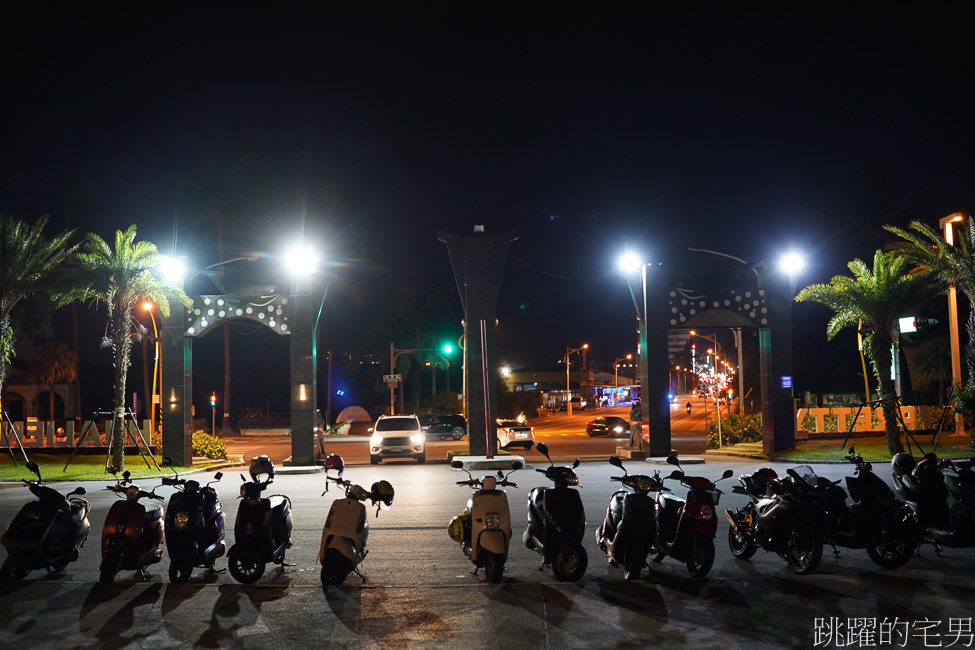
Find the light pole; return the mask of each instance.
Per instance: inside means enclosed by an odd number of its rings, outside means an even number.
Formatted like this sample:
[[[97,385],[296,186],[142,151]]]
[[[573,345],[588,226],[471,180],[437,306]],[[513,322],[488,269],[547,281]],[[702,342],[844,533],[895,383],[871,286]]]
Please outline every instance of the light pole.
[[[619,389],[618,388],[618,363],[623,360],[632,360],[632,353],[627,355],[624,357],[614,359],[614,389]],[[614,404],[616,401],[616,391],[614,390]]]
[[[573,353],[588,349],[588,344],[584,344],[579,348],[567,348],[567,352],[563,358],[566,368],[566,395],[567,415],[572,416],[571,392],[570,387],[570,369],[569,356]]]
[[[960,385],[962,380],[958,324],[957,301],[956,289],[954,285],[949,285],[948,290],[949,328],[952,374],[953,383]],[[939,220],[939,226],[943,229],[946,243],[953,246],[953,229],[951,224],[963,221],[965,217],[963,213],[957,212]],[[955,431],[960,434],[964,434],[964,417],[963,413],[955,412]]]
[[[716,334],[708,336],[697,334],[694,330],[690,330],[690,335],[705,339],[713,342],[715,346],[713,358],[713,376],[711,384],[711,392],[715,393],[714,396],[717,417],[716,418],[718,433],[719,449],[723,447],[722,436],[720,410],[720,403],[717,388],[717,358],[720,353],[720,345],[716,339]]]
[[[215,417],[217,397],[215,391],[210,395],[210,401],[212,412],[212,435],[216,437],[215,421]]]
[[[152,385],[152,395],[150,399],[150,441],[151,435],[155,430],[155,416],[157,403],[161,405],[161,371],[160,344],[157,325],[153,313],[153,304],[147,301],[143,305],[143,309],[149,313],[153,327],[154,349],[154,365]],[[157,385],[157,378],[160,380]]]

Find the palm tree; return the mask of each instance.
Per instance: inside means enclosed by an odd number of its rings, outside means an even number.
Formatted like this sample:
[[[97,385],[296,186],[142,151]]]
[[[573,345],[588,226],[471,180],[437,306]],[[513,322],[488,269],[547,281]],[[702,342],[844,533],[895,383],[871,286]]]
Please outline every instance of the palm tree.
[[[83,298],[106,304],[108,312],[108,331],[103,345],[112,349],[115,373],[114,380],[114,406],[111,447],[112,465],[120,472],[124,467],[124,425],[125,389],[133,336],[140,336],[148,332],[132,315],[132,311],[140,302],[150,301],[156,304],[163,315],[169,316],[169,296],[186,303],[188,299],[181,289],[163,284],[154,274],[160,255],[155,244],[145,241],[136,242],[136,225],[125,230],[116,231],[114,250],[97,235],[90,233],[85,238],[84,251],[77,256],[78,264],[89,276],[89,285],[83,292]]]
[[[968,376],[968,385],[960,392],[964,395],[971,395],[975,389],[975,221],[968,219],[957,230],[958,239],[955,245],[948,244],[939,231],[920,221],[911,221],[909,230],[885,225],[886,230],[897,235],[908,242],[898,253],[921,268],[929,272],[938,285],[944,288],[953,286],[967,297],[970,307],[969,317],[966,326],[968,341],[965,350],[965,359]],[[975,449],[975,429],[972,429],[970,446]],[[975,404],[969,400],[968,407],[975,417]]]
[[[38,382],[49,386],[49,416],[51,420],[55,419],[55,409],[54,386],[59,380],[69,384],[76,380],[76,356],[71,347],[61,342],[49,341],[35,347],[31,375],[36,378]]]
[[[7,369],[14,356],[14,342],[17,337],[27,338],[44,330],[49,321],[50,308],[64,304],[70,299],[65,282],[64,264],[75,251],[76,245],[68,245],[73,231],[62,232],[48,241],[42,234],[48,218],[43,216],[32,226],[12,215],[0,213],[0,393],[5,382]]]
[[[877,380],[885,419],[885,431],[888,449],[892,455],[903,450],[897,423],[897,406],[893,382],[890,376],[891,348],[894,341],[892,332],[898,318],[926,279],[925,273],[908,273],[910,262],[902,256],[877,250],[875,254],[872,268],[858,258],[847,264],[854,277],[836,276],[827,284],[816,284],[805,287],[796,297],[796,301],[813,301],[826,305],[836,313],[827,326],[827,337],[832,340],[840,330],[862,321],[861,331],[865,333],[863,344]]]

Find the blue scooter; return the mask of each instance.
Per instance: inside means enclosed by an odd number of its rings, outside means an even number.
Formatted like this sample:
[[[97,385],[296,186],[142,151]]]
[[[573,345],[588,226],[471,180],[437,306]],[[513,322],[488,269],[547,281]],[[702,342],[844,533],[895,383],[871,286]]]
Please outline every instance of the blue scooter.
[[[214,480],[201,487],[199,481],[178,478],[178,472],[174,478],[164,478],[162,484],[178,488],[170,498],[166,513],[166,542],[170,558],[169,577],[171,583],[183,583],[189,580],[194,566],[203,566],[212,571],[216,559],[223,556],[226,552],[225,533],[225,515],[212,483],[219,482],[223,472],[216,472]],[[166,458],[163,464],[171,466],[171,459]]]

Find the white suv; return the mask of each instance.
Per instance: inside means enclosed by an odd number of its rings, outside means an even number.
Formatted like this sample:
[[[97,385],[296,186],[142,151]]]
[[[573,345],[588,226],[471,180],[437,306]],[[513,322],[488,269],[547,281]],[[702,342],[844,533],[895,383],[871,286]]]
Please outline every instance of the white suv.
[[[426,459],[425,452],[425,437],[417,415],[401,415],[387,416],[383,415],[377,420],[374,428],[369,430],[372,434],[369,444],[370,448],[370,464],[378,464],[383,458],[406,457],[412,457],[419,463],[424,463]]]

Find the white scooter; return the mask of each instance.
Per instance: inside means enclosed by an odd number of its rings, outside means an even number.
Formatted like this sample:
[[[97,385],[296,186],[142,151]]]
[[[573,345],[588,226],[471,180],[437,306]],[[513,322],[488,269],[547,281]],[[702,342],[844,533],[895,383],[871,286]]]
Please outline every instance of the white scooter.
[[[377,507],[377,516],[380,508],[387,509],[392,505],[394,494],[392,486],[386,481],[380,481],[373,484],[370,491],[341,478],[341,472],[338,478],[329,477],[326,471],[326,489],[323,495],[328,492],[328,482],[331,481],[345,489],[345,498],[335,500],[332,504],[323,529],[321,544],[317,561],[321,563],[321,581],[324,586],[342,583],[352,570],[365,582],[365,578],[360,571],[359,566],[368,553],[366,546],[369,531],[364,501],[369,500]]]
[[[456,485],[465,485],[476,488],[463,514],[454,517],[448,526],[448,531],[452,539],[461,543],[465,556],[473,562],[475,567],[472,573],[476,575],[479,568],[484,567],[489,582],[500,583],[508,553],[511,534],[511,520],[506,493],[497,487],[518,487],[515,483],[509,481],[508,476],[523,466],[520,461],[514,461],[511,472],[506,475],[499,470],[496,477],[490,475],[475,480],[459,460],[453,460],[451,466],[456,469],[464,469],[470,479],[463,481],[458,481]]]

